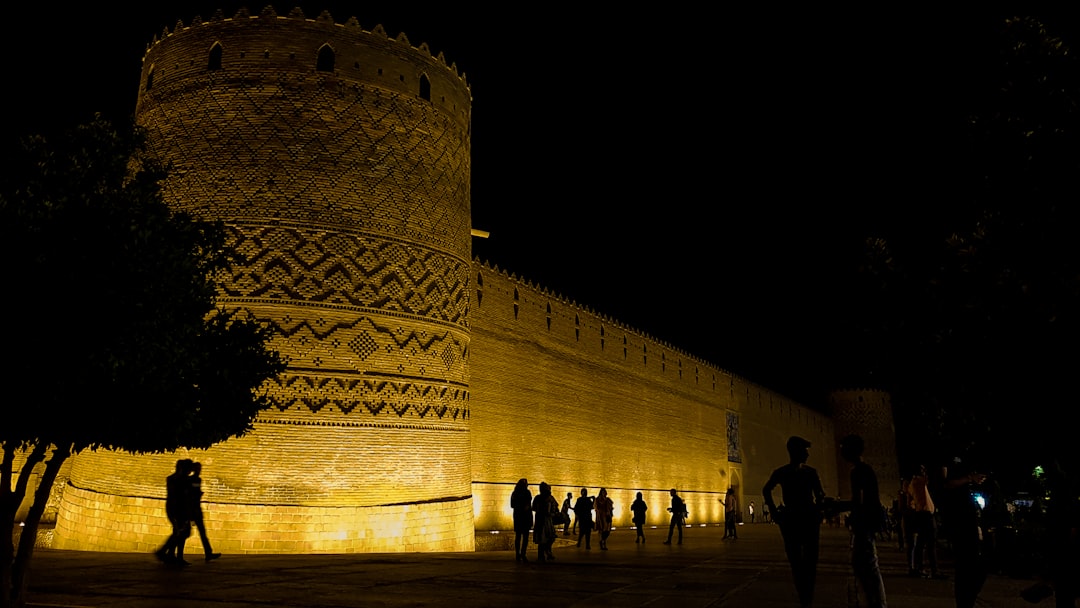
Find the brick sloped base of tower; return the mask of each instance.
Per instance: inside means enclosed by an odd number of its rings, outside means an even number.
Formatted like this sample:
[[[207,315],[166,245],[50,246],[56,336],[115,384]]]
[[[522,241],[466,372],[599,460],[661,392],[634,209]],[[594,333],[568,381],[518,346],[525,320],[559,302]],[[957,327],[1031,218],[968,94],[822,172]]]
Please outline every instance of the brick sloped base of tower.
[[[172,531],[164,510],[165,481],[179,458],[190,457],[203,463],[204,519],[214,551],[233,553],[312,553],[474,551],[475,545],[467,434],[415,429],[268,426],[258,426],[252,434],[203,451],[156,455],[132,455],[102,450],[77,455],[60,501],[51,546],[57,549],[150,552],[159,547]],[[186,546],[195,556],[203,553],[197,532]]]

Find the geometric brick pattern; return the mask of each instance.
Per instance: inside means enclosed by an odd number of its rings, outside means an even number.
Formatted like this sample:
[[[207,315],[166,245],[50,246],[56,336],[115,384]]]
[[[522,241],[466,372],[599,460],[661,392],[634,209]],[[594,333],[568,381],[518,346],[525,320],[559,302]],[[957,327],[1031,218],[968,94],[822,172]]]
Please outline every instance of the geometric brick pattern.
[[[397,379],[320,376],[309,373],[303,375],[285,374],[274,380],[268,390],[274,408],[279,411],[335,412],[352,417],[369,416],[395,424],[403,422],[466,422],[469,416],[468,392],[462,388]]]
[[[467,261],[471,225],[468,211],[470,166],[467,141],[456,122],[440,114],[435,107],[412,96],[359,84],[333,86],[313,75],[274,78],[271,84],[263,74],[213,72],[183,84],[183,96],[166,81],[144,94],[140,114],[154,124],[160,152],[170,156],[168,148],[175,141],[189,141],[206,148],[207,154],[188,154],[171,159],[176,169],[166,185],[165,195],[176,208],[229,221],[265,221],[269,215],[276,224],[318,226],[395,236],[411,242],[451,251]],[[281,244],[270,239],[257,248],[281,250]],[[310,104],[323,108],[323,112],[303,111]],[[289,240],[286,232],[271,235]],[[204,117],[192,122],[192,114]],[[331,237],[325,246],[336,245]]]
[[[405,313],[464,326],[468,305],[468,283],[471,264],[440,252],[393,240],[379,239],[369,236],[290,226],[241,224],[229,226],[231,240],[243,258],[226,275],[219,278],[225,300],[240,302],[301,300],[309,302]]]

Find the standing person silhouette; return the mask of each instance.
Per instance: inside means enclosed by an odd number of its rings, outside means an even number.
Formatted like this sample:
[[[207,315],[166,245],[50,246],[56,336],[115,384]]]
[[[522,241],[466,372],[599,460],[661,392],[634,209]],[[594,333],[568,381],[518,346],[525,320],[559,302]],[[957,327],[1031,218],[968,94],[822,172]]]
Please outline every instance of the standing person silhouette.
[[[935,517],[936,507],[929,490],[929,483],[926,465],[919,464],[906,486],[905,501],[907,512],[906,526],[910,526],[910,530],[904,531],[908,538],[909,566],[909,574],[913,576],[924,576],[923,568],[924,556],[930,570],[929,575],[933,578],[947,578],[938,571],[937,550],[937,527]]]
[[[671,519],[667,539],[662,543],[670,546],[674,530],[678,530],[678,544],[681,545],[683,541],[683,528],[687,514],[685,504],[681,497],[679,497],[675,488],[670,489],[671,501],[671,505],[668,509],[671,514]]]
[[[751,525],[755,523],[755,503],[752,499],[748,504],[748,514]]]
[[[190,500],[189,511],[191,518],[199,533],[205,556],[207,562],[220,558],[222,554],[213,552],[211,544],[207,534],[201,505],[203,493],[202,489],[201,470],[202,466],[200,462],[193,461],[190,466],[191,473],[190,478],[190,487],[188,499]]]
[[[807,608],[812,605],[815,586],[820,540],[820,527],[825,496],[819,476],[815,469],[807,465],[811,443],[803,437],[791,436],[786,445],[789,456],[789,463],[774,470],[763,488],[763,503],[765,511],[779,527],[801,606]],[[773,492],[777,485],[781,486],[782,508],[774,503]]]
[[[606,543],[612,529],[614,505],[605,488],[601,488],[597,497],[594,502],[594,507],[596,515],[595,526],[599,536],[600,550],[608,550]]]
[[[842,439],[840,447],[842,458],[853,465],[850,475],[852,498],[845,506],[850,508],[852,541],[851,561],[855,577],[862,588],[869,608],[887,608],[887,603],[883,581],[881,576],[875,540],[877,533],[882,530],[885,519],[884,509],[881,503],[877,478],[871,466],[862,459],[865,443],[861,436],[852,434]]]
[[[943,485],[940,504],[943,522],[953,552],[954,596],[957,608],[973,608],[987,577],[987,569],[983,547],[983,535],[980,509],[972,494],[973,489],[985,482],[987,475],[973,471],[963,457],[956,456],[942,468]]]
[[[638,492],[635,500],[632,504],[630,508],[633,514],[633,522],[637,532],[635,542],[644,544],[645,540],[643,529],[646,522],[646,514],[648,507],[646,503],[643,499],[643,492]]]
[[[545,482],[541,482],[536,496],[533,500],[532,509],[535,514],[534,541],[537,545],[537,560],[541,563],[555,560],[552,550],[553,544],[557,536],[553,516],[560,511],[558,502],[551,493],[551,486]]]
[[[172,526],[172,532],[164,545],[154,553],[159,560],[167,563],[185,566],[191,564],[184,559],[184,550],[186,541],[191,533],[190,493],[191,489],[189,478],[193,461],[189,459],[178,459],[175,464],[175,471],[166,478],[166,493],[165,506],[166,514]]]
[[[582,541],[584,540],[586,550],[591,549],[591,534],[593,527],[592,511],[594,507],[593,503],[593,499],[588,496],[588,492],[586,488],[581,488],[580,496],[576,501],[573,509],[575,514],[575,523],[578,527],[578,536],[577,547],[581,547]]]
[[[563,535],[568,537],[571,533],[571,514],[573,500],[573,496],[572,492],[567,492],[566,497],[562,504],[561,512],[564,517]]]
[[[528,488],[527,478],[520,478],[515,486],[510,500],[514,523],[516,562],[528,562],[526,553],[529,540],[530,529],[533,525],[533,497],[531,492]]]
[[[718,500],[725,507],[725,533],[722,539],[737,539],[737,522],[739,510],[738,500],[736,495],[734,489],[729,487],[724,498]]]

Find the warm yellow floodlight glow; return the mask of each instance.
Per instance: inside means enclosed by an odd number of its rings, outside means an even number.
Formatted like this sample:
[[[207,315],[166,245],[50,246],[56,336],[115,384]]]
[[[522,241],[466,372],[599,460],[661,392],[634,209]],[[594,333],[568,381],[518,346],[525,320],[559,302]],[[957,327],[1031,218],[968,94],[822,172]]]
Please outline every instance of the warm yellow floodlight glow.
[[[471,231],[471,236],[475,237],[484,238],[488,238],[491,232],[479,230],[474,228]]]

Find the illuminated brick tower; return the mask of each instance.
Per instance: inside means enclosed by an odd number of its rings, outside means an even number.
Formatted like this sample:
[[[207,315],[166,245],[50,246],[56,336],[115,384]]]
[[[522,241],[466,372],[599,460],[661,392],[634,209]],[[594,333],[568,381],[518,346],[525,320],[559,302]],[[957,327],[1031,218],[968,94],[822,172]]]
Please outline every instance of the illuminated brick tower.
[[[178,24],[148,46],[138,92],[137,121],[149,131],[153,151],[173,165],[164,191],[170,204],[199,216],[223,220],[242,259],[222,281],[219,305],[246,308],[273,326],[278,336],[272,346],[288,357],[288,371],[267,387],[274,407],[260,414],[250,435],[192,455],[204,463],[204,492],[215,549],[230,552],[473,550],[474,536],[469,427],[470,133],[471,93],[463,75],[422,44],[414,48],[403,34],[391,40],[380,26],[365,32],[354,18],[338,24],[326,13],[312,20],[298,10],[282,17],[270,9]],[[125,497],[157,496],[176,456],[130,457],[106,452],[82,455],[73,466],[54,542],[60,548],[149,550],[164,538],[159,503]]]
[[[900,487],[900,475],[897,456],[896,438],[891,395],[881,389],[853,389],[835,390],[830,393],[828,399],[836,429],[837,441],[852,433],[861,435],[865,442],[864,460],[873,467],[878,478],[882,504],[890,506]],[[837,450],[837,468],[841,473],[838,478],[840,497],[851,497],[851,487],[849,475],[851,465],[844,461]]]

